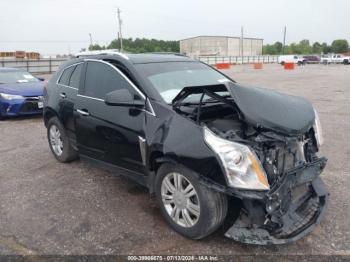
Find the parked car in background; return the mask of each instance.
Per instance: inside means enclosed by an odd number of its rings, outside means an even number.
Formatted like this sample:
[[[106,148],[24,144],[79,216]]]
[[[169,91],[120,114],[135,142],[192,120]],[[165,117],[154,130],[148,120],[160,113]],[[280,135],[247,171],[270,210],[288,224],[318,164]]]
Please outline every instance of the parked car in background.
[[[321,58],[321,63],[326,64],[341,64],[339,63],[346,64],[350,64],[350,58],[349,56],[345,56],[341,54],[329,54],[327,55],[323,55]]]
[[[315,55],[307,55],[303,56],[303,58],[305,62],[305,63],[310,64],[316,64],[320,63],[320,57]]]
[[[284,65],[286,63],[293,63],[298,65],[302,65],[305,64],[305,60],[302,56],[294,55],[282,55],[278,57],[278,63],[282,65]]]
[[[0,68],[0,118],[23,115],[41,114],[43,109],[43,97],[44,79],[38,78],[27,72],[23,70],[12,68]]]
[[[225,235],[238,241],[254,244],[281,244],[297,240],[313,229],[319,223],[325,212],[328,201],[328,192],[320,176],[328,159],[317,154],[322,143],[322,133],[320,123],[314,107],[306,99],[283,94],[266,89],[242,86],[222,73],[199,61],[177,54],[104,54],[100,55],[85,55],[66,62],[51,79],[44,91],[44,123],[46,127],[49,146],[55,158],[62,163],[72,161],[79,157],[97,163],[119,174],[124,174],[148,188],[151,194],[155,195],[164,218],[174,230],[189,238],[201,239],[216,231],[224,222],[229,228]]]

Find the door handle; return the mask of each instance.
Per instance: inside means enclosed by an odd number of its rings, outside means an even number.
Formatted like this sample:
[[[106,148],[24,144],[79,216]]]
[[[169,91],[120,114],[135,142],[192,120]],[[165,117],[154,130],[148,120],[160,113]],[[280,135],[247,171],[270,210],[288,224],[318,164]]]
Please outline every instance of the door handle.
[[[67,97],[66,93],[60,93],[60,97],[62,98],[66,98]]]
[[[82,115],[85,116],[89,116],[90,115],[88,111],[77,109],[77,112]]]

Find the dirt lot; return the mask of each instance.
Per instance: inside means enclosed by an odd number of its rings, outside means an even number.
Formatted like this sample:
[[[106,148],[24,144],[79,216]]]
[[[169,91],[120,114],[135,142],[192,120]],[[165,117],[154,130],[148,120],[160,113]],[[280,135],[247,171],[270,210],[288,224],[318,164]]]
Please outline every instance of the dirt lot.
[[[321,152],[330,159],[322,176],[329,189],[331,195],[329,208],[324,220],[311,234],[296,243],[280,246],[263,247],[244,245],[225,238],[220,231],[202,241],[192,241],[179,236],[167,226],[153,200],[149,198],[147,191],[133,182],[116,174],[112,174],[80,161],[69,164],[60,164],[54,158],[49,149],[46,137],[46,131],[40,117],[36,118],[7,120],[0,123],[0,254],[266,254],[350,254],[350,201],[350,165],[348,161],[350,154],[350,66],[336,65],[329,66],[313,65],[297,68],[293,71],[284,71],[279,65],[265,65],[264,70],[254,70],[249,66],[237,66],[225,72],[242,84],[262,86],[288,93],[307,97],[317,107],[323,126],[325,142]]]

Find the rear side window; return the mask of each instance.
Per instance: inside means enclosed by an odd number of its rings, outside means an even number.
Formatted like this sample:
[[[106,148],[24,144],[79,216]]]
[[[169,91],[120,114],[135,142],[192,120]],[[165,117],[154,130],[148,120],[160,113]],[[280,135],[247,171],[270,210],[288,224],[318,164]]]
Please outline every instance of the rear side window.
[[[78,64],[78,65],[74,67],[74,70],[70,77],[69,85],[70,87],[79,88],[79,84],[82,70],[83,66],[83,64]]]
[[[122,75],[110,66],[99,62],[88,62],[86,72],[85,86],[84,91],[84,95],[100,99],[104,99],[107,93],[120,89],[127,89],[132,90],[130,84],[124,79]]]
[[[69,81],[72,73],[75,68],[76,67],[73,66],[66,68],[63,72],[60,78],[58,83],[64,85],[68,86],[69,85]]]

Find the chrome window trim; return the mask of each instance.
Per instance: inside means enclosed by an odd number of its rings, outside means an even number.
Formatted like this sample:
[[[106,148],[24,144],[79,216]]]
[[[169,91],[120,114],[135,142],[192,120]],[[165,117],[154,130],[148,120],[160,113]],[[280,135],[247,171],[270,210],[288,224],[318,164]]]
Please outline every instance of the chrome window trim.
[[[78,90],[78,88],[73,87],[62,84],[59,83],[60,80],[65,70],[66,70],[71,67],[76,66],[80,64],[82,64],[85,62],[79,62],[75,63],[66,67],[63,69],[62,70],[59,76],[56,81],[56,85],[57,85],[70,88],[76,90]]]
[[[112,64],[108,63],[108,62],[96,59],[84,59],[84,63],[85,62],[90,62],[89,61],[102,63],[107,65],[111,67],[121,75],[136,91],[145,101],[149,107],[150,111],[144,109],[140,110],[143,111],[151,115],[156,117],[153,107],[151,103],[147,97],[137,88],[135,84],[131,82],[129,78],[122,72]],[[83,62],[79,62],[71,65],[63,69],[56,83],[58,85],[78,90],[79,89],[61,84],[58,83],[58,82],[62,75],[64,71],[70,67],[75,66],[79,64],[82,64]],[[89,99],[92,99],[101,102],[105,102],[105,100],[99,98],[78,94],[77,95],[77,96]]]
[[[61,84],[57,84],[57,85],[69,88],[76,90],[78,90],[78,88],[73,87]]]
[[[156,115],[154,111],[153,107],[149,99],[147,97],[146,102],[147,104],[150,110],[150,111],[145,110],[145,112],[146,112],[156,117]]]
[[[98,98],[93,97],[79,94],[77,94],[77,96],[89,99],[91,99],[101,102],[105,102],[105,100]],[[140,111],[144,111],[144,112],[149,114],[153,116],[156,116],[153,109],[152,104],[151,106],[150,102],[148,102],[151,110],[152,112],[149,111],[145,109],[140,109]]]
[[[111,67],[123,77],[134,89],[145,101],[146,99],[146,97],[136,86],[127,76],[116,67],[112,64],[108,62],[102,60],[94,59],[84,59],[84,61],[89,61],[102,63],[107,65]]]
[[[77,95],[77,96],[85,98],[91,99],[102,102],[104,102],[106,101],[102,99],[89,96],[78,94]]]

